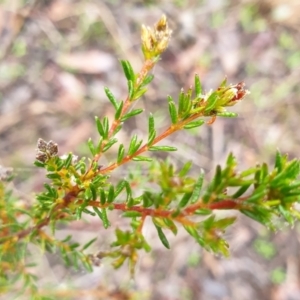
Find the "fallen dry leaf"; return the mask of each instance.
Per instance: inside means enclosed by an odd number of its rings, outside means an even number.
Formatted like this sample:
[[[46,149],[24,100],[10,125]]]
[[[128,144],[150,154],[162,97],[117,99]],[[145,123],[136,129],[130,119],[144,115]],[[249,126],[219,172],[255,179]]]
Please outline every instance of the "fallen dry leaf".
[[[74,72],[84,73],[89,74],[97,74],[107,72],[115,65],[115,60],[112,55],[102,52],[94,50],[94,51],[79,52],[75,53],[65,54],[59,55],[55,60],[57,64],[66,69],[68,69]]]

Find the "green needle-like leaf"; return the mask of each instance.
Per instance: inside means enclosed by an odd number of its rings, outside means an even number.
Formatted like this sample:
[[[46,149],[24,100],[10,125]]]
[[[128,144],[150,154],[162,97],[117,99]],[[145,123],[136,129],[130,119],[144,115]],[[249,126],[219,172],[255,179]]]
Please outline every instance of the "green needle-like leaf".
[[[195,227],[190,225],[184,225],[185,230],[199,243],[202,247],[205,247],[205,243],[202,237],[201,238]]]
[[[177,151],[177,148],[176,147],[168,146],[151,146],[150,148],[149,146],[149,151]]]
[[[117,126],[113,132],[113,135],[116,135],[122,128],[122,122],[121,124]]]
[[[115,189],[115,198],[120,194],[125,187],[126,185],[126,180],[121,180],[117,185]]]
[[[69,153],[67,159],[66,157],[64,164],[64,166],[67,170],[69,168],[72,162],[72,157],[73,157],[72,153]]]
[[[154,78],[154,75],[150,74],[148,74],[144,80],[143,79],[142,86],[145,86],[151,83]]]
[[[96,151],[95,147],[91,138],[89,138],[88,143],[88,145],[89,149],[93,156],[96,155],[97,151]]]
[[[225,111],[226,112],[219,112],[215,115],[222,117],[229,118],[234,118],[238,116],[238,114],[233,112],[229,112]]]
[[[132,218],[141,217],[141,213],[140,212],[132,211],[126,211],[128,212],[124,212],[122,215],[122,217]]]
[[[168,218],[164,218],[163,221],[166,227],[171,230],[174,235],[177,235],[178,230],[176,225],[175,224],[172,220]]]
[[[171,102],[171,100],[168,104],[169,108],[169,112],[171,119],[172,124],[176,124],[178,122],[178,118],[176,108],[174,102]]]
[[[102,138],[103,136],[104,138],[104,130],[100,120],[96,115],[95,120],[98,132]]]
[[[142,161],[151,162],[154,160],[152,158],[143,156],[135,156],[137,157],[133,157],[132,160],[135,161]]]
[[[152,113],[150,113],[148,121],[148,128],[149,136],[155,129],[155,123],[154,118]]]
[[[65,239],[61,240],[62,243],[66,243],[70,241],[72,239],[72,235],[68,235]]]
[[[192,91],[193,90],[189,89],[185,96],[185,98],[182,109],[181,117],[184,118],[188,115],[189,115],[193,104],[193,101],[191,99]]]
[[[154,130],[149,133],[147,145],[150,146],[153,142],[156,136],[156,131]]]
[[[61,176],[59,174],[55,173],[49,173],[51,174],[47,174],[46,177],[50,179],[54,179],[52,180],[57,179],[61,179]]]
[[[128,153],[129,157],[130,156],[134,153],[135,146],[137,141],[137,135],[135,134],[132,138],[130,142]]]
[[[114,186],[112,184],[109,188],[107,199],[108,204],[109,203],[112,203],[114,199],[115,194],[114,190]]]
[[[221,81],[220,87],[226,87],[227,83],[227,77],[225,77],[222,82]]]
[[[107,217],[107,212],[106,208],[102,208],[101,210],[102,216],[102,220],[104,228],[107,229],[110,225],[110,223]]]
[[[186,162],[180,171],[178,175],[180,176],[178,177],[182,177],[186,176],[192,166],[192,161],[187,161],[189,162]]]
[[[290,225],[293,226],[294,222],[294,220],[289,210],[284,207],[281,205],[279,205],[278,207],[278,211],[279,210],[281,214]]]
[[[196,121],[191,122],[183,127],[185,128],[183,129],[190,129],[202,126],[204,123],[205,125],[205,121],[203,120],[198,120]]]
[[[191,197],[192,193],[185,193],[182,198],[178,206],[181,208],[184,208],[188,203]]]
[[[183,89],[181,89],[178,99],[178,115],[181,116],[183,112],[183,109],[185,105],[185,94]]]
[[[86,250],[86,249],[92,245],[97,239],[97,237],[92,239],[84,245],[81,250],[82,251]]]
[[[236,160],[235,157],[231,152],[228,156],[226,163],[226,166],[231,167],[232,167],[232,168],[236,166],[237,162],[236,164]]]
[[[271,220],[267,218],[262,213],[261,215],[258,211],[252,210],[254,211],[248,210],[243,209],[239,211],[244,214],[250,218],[257,221],[258,222],[266,226],[270,226],[271,228]]]
[[[240,197],[247,191],[250,186],[250,184],[248,185],[244,185],[239,188],[231,197],[234,199],[236,199]]]
[[[133,110],[130,112],[126,114],[121,118],[121,122],[123,122],[130,118],[139,114],[143,112],[145,110],[141,109],[137,109]]]
[[[273,187],[277,185],[286,178],[295,178],[299,173],[300,168],[300,164],[298,160],[293,160],[289,162],[287,167],[286,168],[282,170],[282,172],[277,175],[271,182],[271,186]]]
[[[108,117],[104,117],[103,121],[102,125],[103,123],[103,138],[106,139],[107,139],[109,131],[109,121]]]
[[[190,201],[191,203],[195,203],[200,197],[203,183],[204,177],[204,172],[201,168],[200,174],[194,186],[193,193],[192,193]]]
[[[139,140],[141,141],[135,141],[135,144],[131,146],[131,144],[128,152],[129,157],[130,156],[131,156],[137,152],[143,142],[143,140]]]
[[[251,202],[255,203],[260,201],[259,200],[263,199],[266,194],[267,194],[268,190],[266,186],[262,185],[260,185],[253,193],[252,195],[247,198],[247,202]]]
[[[93,207],[93,209],[98,216],[99,216],[100,220],[102,220],[102,214],[100,210],[96,207]]]
[[[117,163],[119,164],[123,159],[125,154],[125,149],[123,145],[124,144],[120,144],[118,151]]]
[[[195,88],[196,98],[201,98],[202,94],[202,88],[199,76],[197,73],[195,76]]]
[[[92,195],[92,199],[95,201],[97,198],[97,192],[95,187],[94,184],[90,183],[90,186],[89,187],[91,191]]]
[[[143,201],[143,207],[149,207],[153,205],[154,201],[154,200],[151,193],[147,191],[142,195]]]
[[[133,82],[132,80],[128,80],[128,96],[129,100],[132,100],[134,95],[134,87]]]
[[[125,75],[128,81],[130,80],[133,81],[135,80],[135,76],[134,71],[130,63],[128,62],[130,61],[121,60],[121,64]]]
[[[37,159],[34,163],[35,166],[41,168],[45,168],[45,166],[46,164],[40,161],[37,161]]]
[[[221,186],[222,178],[222,170],[220,165],[219,164],[216,168],[216,170],[213,182],[213,190],[217,190],[218,191],[223,189],[223,186]]]
[[[116,110],[115,116],[115,120],[119,120],[120,117],[122,113],[124,103],[125,102],[121,101],[118,106]]]
[[[118,139],[117,138],[113,138],[111,139],[110,139],[108,143],[103,147],[103,152],[105,152],[110,148],[116,143],[118,142]]]
[[[280,152],[279,151],[279,150],[276,151],[275,164],[275,168],[278,169],[278,172],[281,172],[284,164],[287,158],[287,156],[282,156]]]
[[[126,200],[126,206],[129,208],[133,206],[134,204],[134,200],[132,196],[132,193],[130,185],[128,181],[125,181],[125,187],[127,195]]]
[[[211,214],[212,212],[212,210],[208,209],[206,209],[202,208],[204,209],[199,209],[195,211],[196,216],[197,215],[206,216]]]
[[[100,201],[103,206],[106,202],[106,194],[104,190],[102,188],[100,191]]]
[[[170,249],[170,246],[168,241],[166,237],[161,228],[162,227],[158,227],[156,224],[155,226],[157,230],[158,234],[158,235],[163,245],[168,249]]]
[[[147,92],[147,88],[139,88],[139,89],[135,91],[134,96],[132,100],[134,100],[134,101],[140,98]]]
[[[217,104],[217,101],[219,98],[218,94],[215,92],[213,92],[209,97],[207,100],[207,103],[204,111],[207,113],[214,109],[216,104]]]
[[[112,93],[109,89],[110,88],[105,87],[104,90],[106,94],[107,97],[117,111],[119,105],[118,104],[118,103],[116,99]]]

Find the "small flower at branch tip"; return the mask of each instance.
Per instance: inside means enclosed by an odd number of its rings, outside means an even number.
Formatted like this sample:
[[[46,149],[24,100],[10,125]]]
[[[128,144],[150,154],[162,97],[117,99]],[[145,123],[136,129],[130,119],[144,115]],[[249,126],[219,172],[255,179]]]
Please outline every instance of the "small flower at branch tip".
[[[58,153],[58,147],[57,143],[53,142],[54,141],[49,141],[47,144],[47,153],[48,151],[51,157],[53,156],[56,156]]]
[[[90,254],[89,253],[88,258],[92,264],[93,266],[97,266],[97,267],[101,265],[102,262],[100,258],[99,259],[96,255]]]
[[[57,143],[56,143],[51,140],[48,142],[47,142],[39,137],[37,144],[36,155],[36,159],[41,162],[45,162],[52,157],[57,156],[58,152],[58,147]]]
[[[227,87],[222,85],[219,87],[217,91],[220,97],[219,108],[222,106],[231,106],[235,105],[238,101],[242,100],[246,95],[250,94],[249,90],[244,89],[245,85],[244,81],[239,83],[234,85],[227,86]]]
[[[78,163],[79,159],[80,158],[76,155],[72,154],[72,160],[71,161],[73,165],[77,163]],[[59,157],[64,160],[67,159],[68,155],[66,154],[62,155]]]
[[[46,153],[39,151],[37,151],[36,154],[36,159],[41,162],[46,162],[48,159],[48,155]]]
[[[229,90],[230,90],[234,93],[232,93],[232,98],[226,104],[226,106],[231,106],[235,105],[238,101],[242,100],[246,95],[250,94],[250,91],[249,91],[245,89],[244,90],[245,84],[244,82],[241,82],[237,84],[232,86]]]
[[[47,142],[44,140],[40,138],[39,137],[37,144],[38,151],[39,150],[42,152],[46,152],[47,148]]]
[[[143,48],[148,49],[152,49],[153,43],[152,44],[152,39],[150,35],[151,30],[150,28],[145,26],[146,25],[142,25],[141,29],[142,31],[141,36],[142,44]]]
[[[70,183],[73,187],[77,185],[77,181],[75,176],[71,176],[70,181]]]
[[[6,168],[0,165],[0,181],[7,181],[12,177],[13,173],[13,169],[11,168]]]
[[[168,30],[168,27],[166,15],[163,14],[162,16],[155,26],[155,29],[158,31],[166,31],[167,28]]]
[[[156,57],[166,50],[168,46],[169,42],[172,32],[168,27],[167,19],[164,14],[159,21],[155,24],[153,29],[142,24],[141,41],[142,39],[142,48],[145,58],[148,59]]]

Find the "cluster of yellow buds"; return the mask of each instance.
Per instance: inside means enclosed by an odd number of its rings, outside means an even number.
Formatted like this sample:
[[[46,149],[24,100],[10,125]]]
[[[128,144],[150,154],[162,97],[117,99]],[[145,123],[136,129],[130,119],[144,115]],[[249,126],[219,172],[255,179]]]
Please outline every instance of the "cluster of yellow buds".
[[[154,58],[158,56],[165,51],[168,45],[172,32],[173,31],[169,29],[166,17],[164,14],[159,21],[154,25],[153,29],[142,24],[142,31],[141,35],[142,45],[142,49],[145,59],[149,59]]]

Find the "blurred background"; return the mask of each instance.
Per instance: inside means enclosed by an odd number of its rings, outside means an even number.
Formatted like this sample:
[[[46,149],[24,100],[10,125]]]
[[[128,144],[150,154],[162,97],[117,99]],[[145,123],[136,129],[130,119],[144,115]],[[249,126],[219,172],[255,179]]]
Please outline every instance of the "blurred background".
[[[177,97],[181,87],[186,88],[193,84],[194,73],[198,73],[206,91],[217,87],[226,75],[230,84],[244,81],[251,94],[232,110],[240,114],[237,119],[219,119],[211,126],[203,126],[198,130],[176,134],[168,139],[179,150],[170,156],[179,166],[188,160],[193,160],[195,175],[202,167],[209,177],[218,163],[222,163],[230,151],[235,154],[242,170],[262,161],[273,163],[276,149],[289,153],[290,157],[299,157],[300,69],[300,0],[198,0],[154,1],[46,0],[42,1],[2,0],[0,4],[0,165],[16,169],[15,191],[24,202],[33,203],[34,193],[42,189],[44,173],[33,168],[37,138],[53,140],[59,144],[59,154],[71,152],[80,156],[90,156],[86,142],[89,137],[97,139],[94,116],[113,116],[113,110],[103,91],[104,86],[108,86],[118,99],[125,99],[127,87],[119,62],[120,58],[129,60],[137,72],[142,64],[140,45],[140,24],[152,26],[163,13],[167,15],[173,34],[169,47],[154,70],[155,79],[146,95],[136,106],[154,114],[158,132],[169,125],[166,95]],[[292,300],[300,299],[300,225],[292,229],[283,224],[280,232],[272,233],[254,222],[239,215],[238,221],[227,235],[232,253],[229,259],[214,256],[204,251],[183,232],[171,240],[172,250],[166,250],[156,236],[151,224],[145,228],[146,238],[154,245],[152,254],[141,254],[136,270],[136,278],[131,280],[126,267],[114,272],[107,260],[91,274],[65,269],[58,256],[44,256],[34,249],[40,258],[41,285],[86,290],[87,294],[72,295],[70,299],[161,299],[242,300],[253,299]],[[113,230],[104,231],[98,221],[74,223],[71,227],[59,230],[61,237],[73,232],[79,240],[84,241],[99,236],[95,251],[104,249],[111,242]],[[143,137],[148,132],[143,115],[127,122],[118,139],[126,144],[134,132]],[[100,162],[105,165],[115,157],[113,151]],[[123,221],[117,216],[113,216],[112,223],[121,226]],[[118,173],[119,178],[126,177],[127,166]],[[105,294],[100,297],[87,292],[92,289]]]

